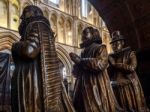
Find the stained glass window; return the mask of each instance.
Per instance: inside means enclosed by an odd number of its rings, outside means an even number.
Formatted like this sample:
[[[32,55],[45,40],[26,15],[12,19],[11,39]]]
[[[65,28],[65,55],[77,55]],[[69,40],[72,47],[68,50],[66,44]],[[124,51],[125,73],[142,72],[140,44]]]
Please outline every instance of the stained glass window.
[[[59,4],[59,0],[49,0],[50,2],[54,2],[53,3],[58,5]]]

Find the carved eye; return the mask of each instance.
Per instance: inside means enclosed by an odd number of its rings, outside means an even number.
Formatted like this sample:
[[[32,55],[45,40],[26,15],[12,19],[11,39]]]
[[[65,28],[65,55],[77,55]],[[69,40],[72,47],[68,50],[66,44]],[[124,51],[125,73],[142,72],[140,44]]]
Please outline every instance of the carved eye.
[[[25,16],[25,18],[29,18],[30,17],[34,15],[30,12],[27,12]]]

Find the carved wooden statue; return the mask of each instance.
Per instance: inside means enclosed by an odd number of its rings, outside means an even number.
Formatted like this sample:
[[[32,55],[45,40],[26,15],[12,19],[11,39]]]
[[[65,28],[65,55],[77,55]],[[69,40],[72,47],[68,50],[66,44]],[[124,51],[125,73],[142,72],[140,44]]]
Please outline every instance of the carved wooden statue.
[[[36,6],[27,6],[23,11],[21,18],[22,19],[21,23],[19,27],[19,32],[21,36],[21,40],[20,41],[13,44],[12,49],[12,53],[15,64],[15,70],[12,79],[12,108],[13,112],[72,112],[74,111],[71,105],[62,85],[60,73],[59,68],[59,64],[56,52],[54,40],[54,36],[52,30],[51,30],[49,21],[44,17],[42,11]]]
[[[117,31],[112,34],[112,39],[111,43],[114,53],[113,53],[109,55],[110,69],[110,74],[112,82],[113,89],[119,104],[125,111],[130,112],[149,112],[146,105],[144,96],[142,88],[138,78],[135,70],[137,65],[136,55],[134,51],[132,51],[130,47],[126,47],[124,46],[125,42],[124,40],[125,40],[124,36],[120,35],[120,33],[121,32]]]
[[[10,70],[11,60],[11,56],[9,52],[6,51],[8,50],[4,50],[0,51],[0,112],[11,112],[11,89],[10,91],[11,85],[11,75]]]
[[[95,29],[91,27],[88,27],[83,30],[82,37],[82,41],[84,42],[80,45],[83,50],[80,57],[74,53],[70,53],[70,56],[72,60],[75,64],[73,68],[73,74],[76,78],[76,80],[74,92],[74,96],[73,100],[74,106],[77,112],[120,112],[122,111],[119,107],[116,100],[110,84],[110,80],[107,73],[108,61],[108,56],[106,48],[106,46],[102,44],[101,38],[99,34],[98,30]]]

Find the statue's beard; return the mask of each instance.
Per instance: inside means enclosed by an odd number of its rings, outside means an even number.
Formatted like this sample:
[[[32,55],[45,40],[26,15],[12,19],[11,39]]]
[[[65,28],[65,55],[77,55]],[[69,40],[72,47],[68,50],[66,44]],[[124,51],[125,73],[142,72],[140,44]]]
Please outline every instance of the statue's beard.
[[[26,23],[25,20],[22,20],[20,24],[18,30],[19,28],[19,33],[21,37],[21,40],[24,40],[25,39],[24,35],[25,36],[26,27]]]

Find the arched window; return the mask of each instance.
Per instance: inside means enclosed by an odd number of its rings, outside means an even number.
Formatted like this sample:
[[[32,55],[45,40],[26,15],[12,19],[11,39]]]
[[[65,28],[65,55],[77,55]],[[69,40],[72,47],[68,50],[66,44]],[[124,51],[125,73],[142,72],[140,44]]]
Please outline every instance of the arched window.
[[[0,0],[0,26],[5,27],[7,27],[7,22],[8,18],[7,20],[8,17],[7,4],[4,0]]]
[[[61,0],[59,4],[59,7],[61,11],[65,11],[66,7],[65,6],[65,0]]]
[[[102,27],[106,27],[106,25],[104,21],[102,19]]]
[[[98,21],[99,16],[97,11],[95,10],[97,9],[93,9],[93,23],[95,26],[99,26]]]
[[[43,13],[45,17],[49,20],[49,14],[47,10],[44,10]]]
[[[94,16],[93,18],[94,14],[93,16],[94,11],[93,13],[93,8],[91,4],[88,2],[88,6],[86,7],[88,7],[88,11],[87,12],[88,16],[87,19],[89,23],[93,24],[93,22]]]
[[[65,43],[65,36],[64,33],[65,35],[64,24],[64,20],[61,16],[58,22],[58,42],[63,43]]]
[[[103,44],[105,44],[107,48],[108,53],[111,53],[112,51],[112,49],[110,43],[111,39],[109,33],[104,31],[102,33],[102,40]]]
[[[76,11],[76,16],[79,18],[81,18],[81,0],[76,0],[76,3],[75,1],[77,8],[75,9]]]
[[[88,1],[86,0],[81,0],[81,5],[82,9],[81,7],[81,13],[82,17],[83,17],[87,18],[88,14]]]
[[[65,12],[69,14],[73,13],[72,12],[72,7],[73,3],[72,5],[73,1],[71,0],[65,0]]]
[[[70,20],[67,20],[66,23],[66,44],[71,45],[72,45],[72,25]]]
[[[57,16],[54,14],[52,14],[50,20],[51,27],[54,33],[58,36],[57,31]],[[56,40],[58,40],[58,37],[56,37]]]
[[[77,34],[78,42],[78,47],[80,47],[80,45],[82,41],[81,42],[83,28],[82,24],[79,24],[78,27],[78,31],[77,29],[78,35]]]
[[[19,22],[19,1],[17,0],[13,0],[12,2],[11,0],[10,7],[11,12],[10,15],[10,28],[14,30],[18,30]]]

